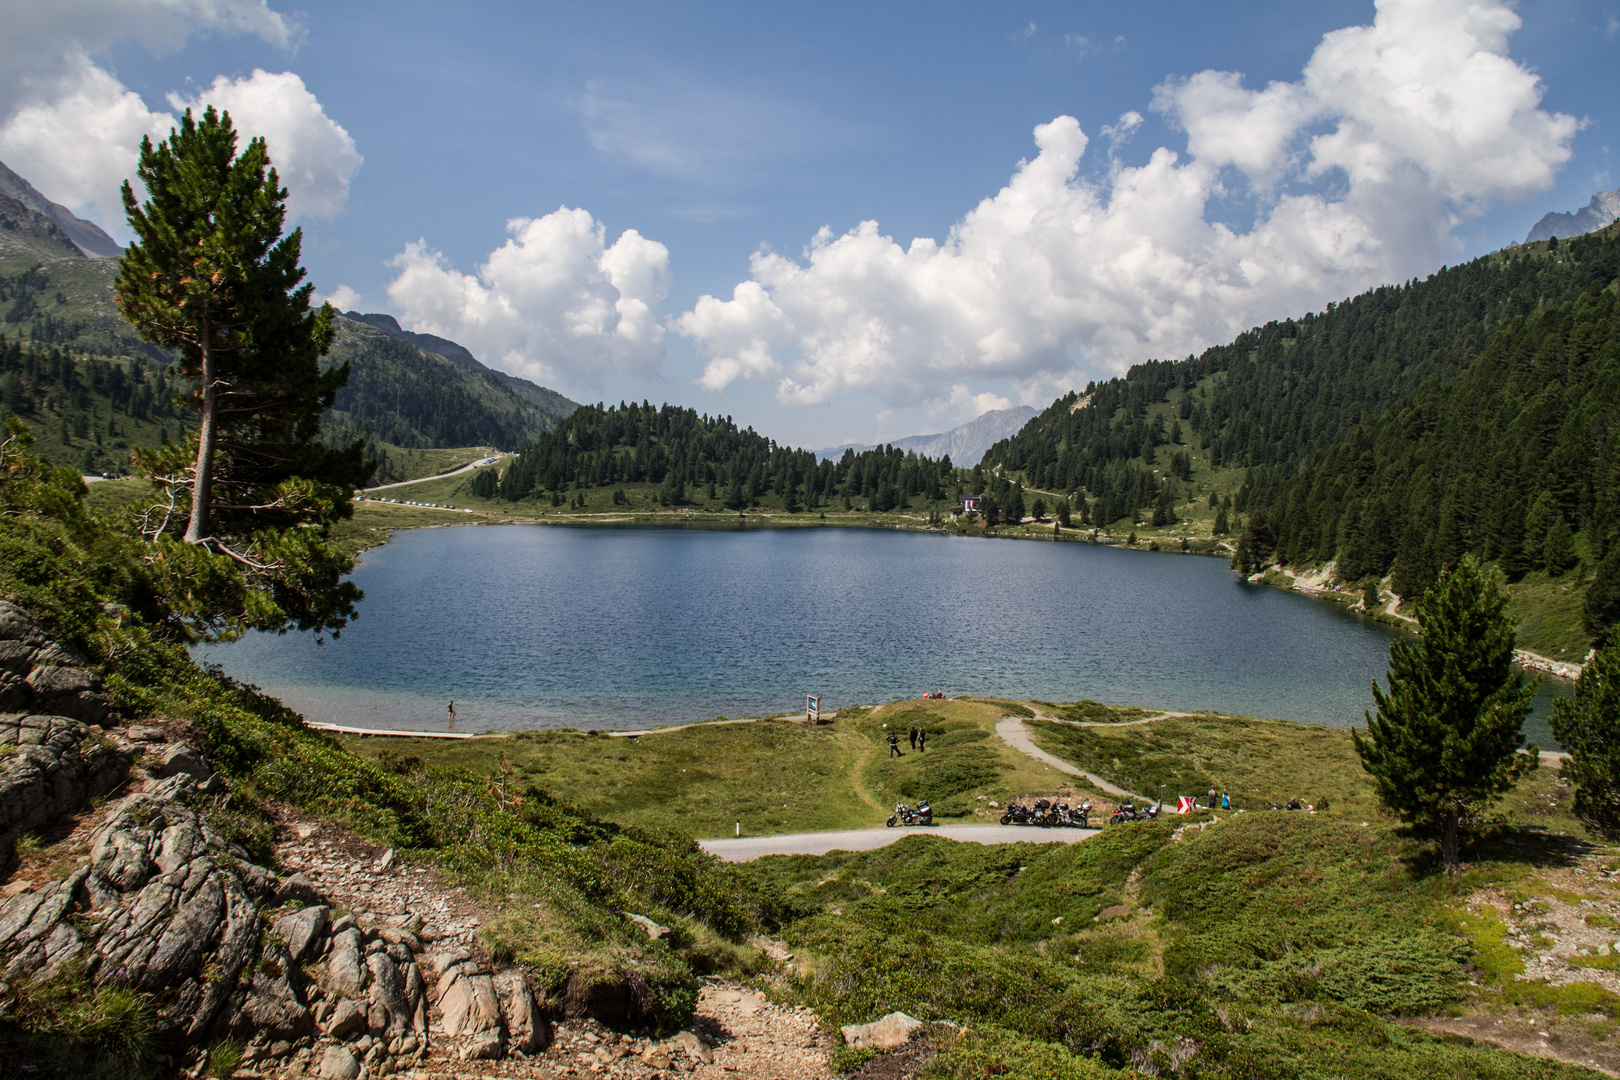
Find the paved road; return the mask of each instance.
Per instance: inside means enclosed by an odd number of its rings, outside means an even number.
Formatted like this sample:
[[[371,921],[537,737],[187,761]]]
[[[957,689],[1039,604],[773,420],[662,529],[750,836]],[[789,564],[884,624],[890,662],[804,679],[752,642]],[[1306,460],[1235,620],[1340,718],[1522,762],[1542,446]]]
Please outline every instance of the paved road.
[[[951,825],[909,828],[878,828],[770,836],[712,839],[698,841],[702,849],[729,862],[744,862],[768,855],[791,854],[819,855],[838,850],[857,851],[875,850],[908,835],[934,835],[955,841],[988,844],[1023,842],[1078,842],[1096,834],[1100,830],[1067,828],[1038,828],[992,825]]]
[[[482,467],[489,458],[482,458],[477,461],[457,469],[442,473],[406,481],[392,483],[363,489],[368,493],[409,486],[456,476]],[[496,461],[512,455],[506,454],[497,454],[493,456]]]

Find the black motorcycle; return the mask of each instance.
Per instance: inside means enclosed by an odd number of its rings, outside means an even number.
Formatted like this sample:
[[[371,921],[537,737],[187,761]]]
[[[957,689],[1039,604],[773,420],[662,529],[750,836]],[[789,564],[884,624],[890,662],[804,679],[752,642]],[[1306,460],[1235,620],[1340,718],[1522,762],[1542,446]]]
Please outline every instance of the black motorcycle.
[[[1117,806],[1110,819],[1110,824],[1117,824],[1139,820],[1137,809],[1130,803],[1122,803]]]
[[[1010,803],[1004,808],[1004,812],[1000,819],[1002,825],[1014,824],[1019,825],[1026,825],[1030,823],[1031,810],[1018,803]]]
[[[896,804],[895,813],[888,818],[886,825],[893,828],[898,825],[913,826],[931,826],[933,823],[930,803],[921,800],[915,809],[902,802]]]

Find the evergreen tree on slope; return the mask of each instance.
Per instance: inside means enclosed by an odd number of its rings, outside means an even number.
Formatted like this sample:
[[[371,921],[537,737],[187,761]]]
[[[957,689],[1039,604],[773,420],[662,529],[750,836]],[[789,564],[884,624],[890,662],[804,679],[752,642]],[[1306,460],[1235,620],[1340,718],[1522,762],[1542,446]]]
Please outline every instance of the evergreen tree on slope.
[[[1417,611],[1423,635],[1417,642],[1397,641],[1391,645],[1388,690],[1372,685],[1378,716],[1368,715],[1367,733],[1352,732],[1358,754],[1375,783],[1382,805],[1423,831],[1438,834],[1448,874],[1460,870],[1460,832],[1469,819],[1516,781],[1521,766],[1535,767],[1535,750],[1526,761],[1517,754],[1523,741],[1522,724],[1530,709],[1534,685],[1512,668],[1514,624],[1506,612],[1507,601],[1493,574],[1469,554],[1426,591]]]

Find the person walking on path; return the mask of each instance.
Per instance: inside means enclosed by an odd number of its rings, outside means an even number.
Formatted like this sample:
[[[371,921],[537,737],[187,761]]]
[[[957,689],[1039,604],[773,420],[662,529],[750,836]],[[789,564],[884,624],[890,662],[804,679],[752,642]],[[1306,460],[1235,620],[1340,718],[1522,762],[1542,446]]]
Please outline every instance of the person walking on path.
[[[453,699],[449,701],[447,709],[447,727],[453,728],[457,715]]]
[[[912,749],[916,749],[918,745],[919,730],[916,726],[912,725],[909,730],[909,742]]]
[[[892,731],[887,738],[889,746],[891,760],[896,757],[902,755],[898,749],[898,735]]]
[[[926,742],[926,729],[919,729],[917,735],[916,748],[920,751],[924,751]]]

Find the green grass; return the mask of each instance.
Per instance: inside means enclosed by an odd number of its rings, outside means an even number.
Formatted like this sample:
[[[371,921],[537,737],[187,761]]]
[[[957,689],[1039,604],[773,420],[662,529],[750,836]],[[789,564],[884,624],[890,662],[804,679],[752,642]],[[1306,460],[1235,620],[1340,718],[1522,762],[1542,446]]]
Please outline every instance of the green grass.
[[[1169,803],[1178,795],[1197,795],[1202,802],[1211,787],[1230,794],[1234,808],[1262,809],[1297,796],[1307,803],[1362,817],[1373,813],[1376,801],[1371,783],[1361,767],[1347,731],[1285,721],[1202,714],[1116,728],[1084,728],[1037,720],[1026,725],[1044,750],[1131,791],[1156,797],[1162,790]]]
[[[881,826],[897,801],[931,800],[937,819],[979,820],[993,815],[987,803],[1034,792],[1053,793],[1065,787],[1068,778],[1003,744],[993,731],[1005,708],[971,701],[900,701],[872,710],[841,710],[835,722],[814,727],[790,720],[698,725],[675,731],[622,738],[568,731],[528,732],[500,739],[436,740],[354,737],[345,743],[357,753],[379,760],[408,757],[494,776],[509,768],[510,774],[588,812],[616,822],[660,828],[698,837],[732,836],[740,820],[744,834],[759,835]],[[913,724],[929,730],[926,751],[912,751],[905,736]],[[890,760],[885,737],[891,728],[901,734],[902,757]]]
[[[898,1008],[924,1020],[949,1020],[968,1029],[963,1038],[935,1029],[940,1055],[923,1075],[938,1077],[1025,1076],[1125,1077],[1132,1066],[1168,1076],[1396,1077],[1417,1074],[1453,1077],[1596,1076],[1587,1070],[1405,1028],[1385,1016],[1442,1011],[1470,998],[1466,969],[1474,947],[1452,917],[1446,880],[1424,868],[1415,844],[1384,825],[1366,826],[1331,815],[1246,814],[1179,838],[1169,822],[1114,828],[1081,845],[980,847],[915,836],[877,852],[767,858],[747,868],[763,889],[779,894],[788,919],[784,934],[804,963],[786,993],[815,1007],[830,1023],[861,1022]],[[1099,912],[1124,908],[1124,917],[1097,922]]]
[[[1509,613],[1520,621],[1515,639],[1519,647],[1555,660],[1576,663],[1584,661],[1590,642],[1582,624],[1585,586],[1590,576],[1577,570],[1550,579],[1543,570],[1531,574],[1507,588],[1510,598]]]

